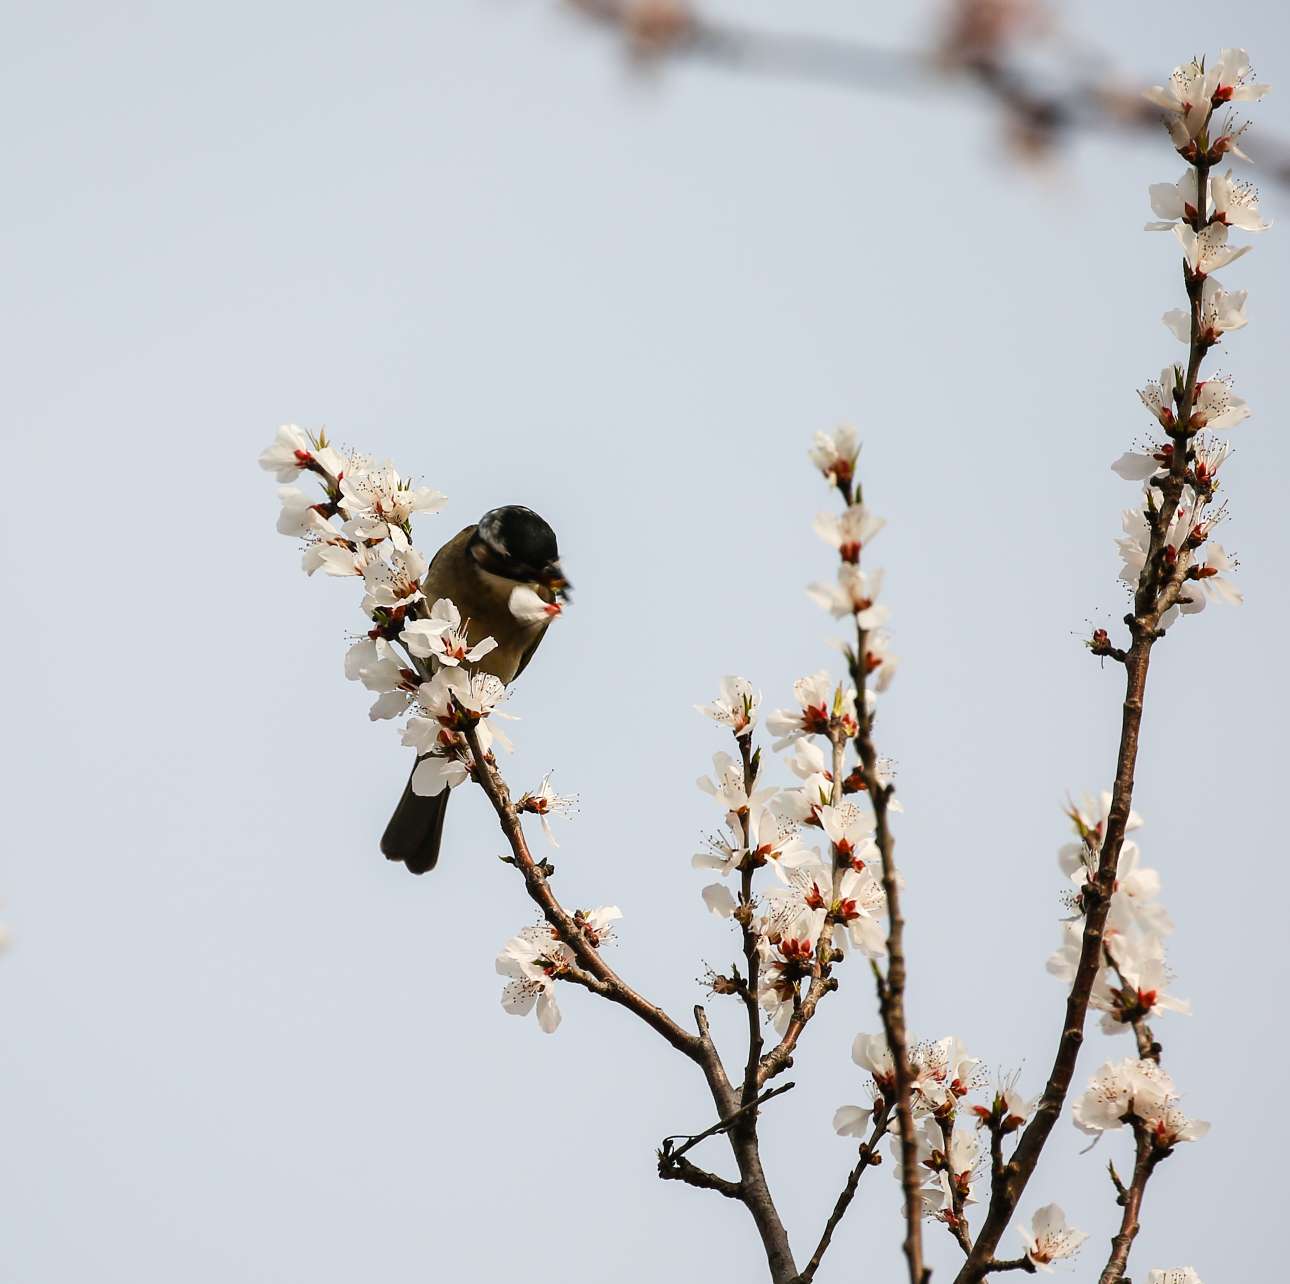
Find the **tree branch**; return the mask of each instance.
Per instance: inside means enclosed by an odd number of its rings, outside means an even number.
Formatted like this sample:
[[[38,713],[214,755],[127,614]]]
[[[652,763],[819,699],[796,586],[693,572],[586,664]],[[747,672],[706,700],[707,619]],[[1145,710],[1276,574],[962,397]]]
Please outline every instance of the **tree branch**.
[[[511,850],[511,859],[523,876],[527,892],[558,936],[573,952],[579,966],[596,984],[587,987],[632,1012],[690,1060],[703,1064],[704,1052],[699,1039],[683,1030],[660,1008],[643,997],[621,979],[586,938],[580,926],[558,901],[541,866],[532,859],[519,816],[511,802],[509,792],[491,756],[481,751],[476,726],[468,725],[464,734],[474,760],[474,775],[493,807]]]
[[[1134,611],[1125,618],[1133,641],[1124,658],[1126,686],[1114,785],[1096,875],[1084,888],[1085,922],[1079,958],[1053,1065],[1033,1118],[1023,1133],[1001,1179],[994,1183],[987,1215],[968,1259],[955,1278],[955,1284],[974,1284],[986,1274],[990,1259],[1035,1168],[1068,1093],[1080,1049],[1091,992],[1103,960],[1105,927],[1114,891],[1119,859],[1131,807],[1151,648],[1162,635],[1159,624],[1166,611],[1177,602],[1187,577],[1187,551],[1167,549],[1166,539],[1186,482],[1194,430],[1190,426],[1200,365],[1206,350],[1201,328],[1203,275],[1193,274],[1184,261],[1184,274],[1191,311],[1189,355],[1176,424],[1168,430],[1172,445],[1168,474],[1158,485],[1162,498],[1149,508],[1149,544],[1134,596]],[[1206,198],[1209,165],[1202,159],[1193,164],[1198,192],[1197,212],[1190,222],[1198,230],[1207,223]]]
[[[860,1179],[867,1168],[881,1163],[881,1157],[877,1152],[878,1143],[886,1131],[889,1115],[889,1109],[884,1104],[875,1110],[870,1137],[860,1145],[858,1162],[852,1169],[828,1219],[814,1253],[794,1284],[811,1284],[824,1256],[832,1241],[833,1234],[847,1212],[855,1196]]]
[[[1118,1201],[1124,1208],[1120,1229],[1112,1241],[1110,1257],[1099,1279],[1099,1284],[1118,1284],[1123,1279],[1132,1245],[1140,1228],[1140,1212],[1146,1185],[1157,1161],[1150,1133],[1143,1125],[1135,1123],[1135,1164],[1132,1178],[1127,1189],[1121,1186]]]

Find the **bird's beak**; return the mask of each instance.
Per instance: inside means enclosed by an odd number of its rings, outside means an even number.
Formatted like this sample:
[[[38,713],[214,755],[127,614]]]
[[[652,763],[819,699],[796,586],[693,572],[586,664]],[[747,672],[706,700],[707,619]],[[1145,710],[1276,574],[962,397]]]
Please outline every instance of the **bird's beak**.
[[[559,561],[548,564],[543,570],[538,582],[551,592],[557,600],[568,601],[572,585],[565,575]]]

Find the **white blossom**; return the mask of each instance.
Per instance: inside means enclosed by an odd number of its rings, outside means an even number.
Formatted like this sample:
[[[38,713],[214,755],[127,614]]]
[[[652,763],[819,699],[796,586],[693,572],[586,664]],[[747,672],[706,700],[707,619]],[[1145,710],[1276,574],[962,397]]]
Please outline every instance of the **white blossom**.
[[[1235,394],[1228,379],[1220,377],[1197,382],[1189,424],[1192,429],[1207,428],[1214,431],[1230,429],[1250,416],[1251,411],[1244,399]]]
[[[556,938],[548,925],[543,923],[527,927],[508,941],[496,960],[496,969],[499,974],[510,979],[503,989],[501,1000],[504,1010],[515,1015],[525,1015],[536,1006],[539,1027],[543,1032],[552,1033],[558,1027],[561,1017],[555,996],[555,980],[573,961],[572,949]]]
[[[541,825],[548,840],[554,848],[559,846],[550,824],[550,815],[572,816],[577,809],[577,796],[557,794],[551,784],[552,772],[548,771],[543,777],[536,790],[528,791],[518,799],[515,805],[517,811],[530,813],[538,815]]]
[[[873,514],[861,502],[849,506],[840,514],[825,512],[816,516],[813,529],[824,541],[836,549],[844,562],[853,563],[858,562],[862,549],[885,525],[885,520]]]
[[[1018,1230],[1026,1249],[1025,1256],[1032,1265],[1039,1269],[1051,1272],[1051,1263],[1057,1260],[1073,1257],[1087,1237],[1086,1233],[1068,1225],[1063,1210],[1056,1204],[1049,1204],[1037,1210],[1033,1216],[1030,1227],[1019,1226]]]
[[[1201,563],[1196,569],[1197,579],[1202,595],[1198,595],[1193,588],[1190,594],[1191,602],[1181,608],[1187,612],[1199,610],[1208,598],[1232,605],[1240,605],[1243,601],[1243,594],[1227,577],[1227,573],[1235,569],[1236,563],[1217,542],[1209,541],[1198,556]]]
[[[1148,1284],[1204,1284],[1193,1268],[1189,1267],[1180,1268],[1153,1269],[1149,1272]]]
[[[736,907],[735,897],[724,883],[714,883],[705,886],[701,892],[701,897],[711,913],[717,917],[728,918],[732,916]]]
[[[1224,224],[1214,223],[1206,226],[1198,233],[1188,226],[1181,224],[1174,226],[1174,232],[1183,250],[1184,257],[1193,274],[1206,275],[1221,269],[1249,252],[1250,246],[1233,247],[1228,245],[1228,229]]]
[[[1257,189],[1248,181],[1234,180],[1230,168],[1224,176],[1215,175],[1211,180],[1212,214],[1218,222],[1250,232],[1260,232],[1269,228],[1272,224],[1262,219],[1259,209]]]
[[[1168,1148],[1179,1142],[1197,1140],[1209,1131],[1209,1123],[1190,1119],[1180,1111],[1171,1077],[1154,1060],[1129,1058],[1118,1063],[1105,1063],[1094,1076],[1087,1091],[1075,1101],[1072,1110],[1074,1124],[1080,1131],[1093,1135],[1122,1127],[1129,1118],[1136,1118],[1150,1131],[1158,1146]]]
[[[1142,402],[1162,426],[1169,430],[1176,425],[1175,404],[1175,389],[1181,386],[1182,374],[1180,367],[1171,364],[1163,369],[1159,381],[1149,383],[1138,392]]]
[[[746,786],[743,764],[723,751],[713,755],[714,771],[711,777],[705,776],[698,779],[697,784],[702,791],[716,798],[729,812],[740,812],[754,804],[763,802],[775,792],[770,789],[754,789],[750,795]]]
[[[282,505],[276,527],[279,533],[292,537],[321,539],[334,537],[340,534],[324,514],[316,500],[293,486],[278,486],[278,495]]]
[[[784,749],[800,737],[814,735],[827,735],[835,698],[835,687],[827,671],[822,670],[810,676],[797,679],[793,688],[798,707],[777,710],[768,716],[766,725],[769,732],[778,737],[772,747],[777,751]],[[839,715],[848,725],[848,735],[853,735],[856,724],[855,690],[845,688],[841,693]]]
[[[883,573],[881,569],[868,572],[853,564],[844,563],[838,567],[836,584],[811,583],[807,591],[812,600],[829,611],[836,619],[854,616],[859,627],[867,630],[884,624],[889,615],[889,608],[876,602],[882,583]]]
[[[429,567],[425,557],[416,549],[410,546],[404,550],[393,549],[388,561],[378,556],[369,560],[363,575],[366,591],[362,604],[363,611],[370,615],[378,608],[389,610],[405,608],[422,599],[421,581]]]
[[[347,473],[340,481],[340,507],[347,519],[344,525],[345,533],[354,539],[379,540],[389,539],[397,549],[404,550],[409,544],[406,529],[413,513],[438,511],[446,501],[446,496],[429,488],[415,487],[402,479],[391,463],[378,464],[370,458],[350,462],[358,470]]]
[[[450,599],[440,598],[433,604],[429,616],[409,622],[400,634],[400,639],[408,649],[410,654],[418,658],[432,658],[440,665],[451,667],[467,662],[474,663],[497,648],[498,644],[491,636],[483,638],[471,646],[456,605]]]
[[[1175,145],[1181,149],[1199,136],[1209,120],[1212,108],[1225,103],[1256,100],[1268,92],[1269,85],[1251,83],[1252,73],[1245,50],[1223,48],[1217,61],[1208,68],[1197,58],[1174,69],[1166,85],[1153,87],[1145,92],[1147,99],[1166,111],[1166,122]]]
[[[1248,323],[1244,311],[1247,298],[1247,291],[1227,291],[1215,277],[1207,277],[1202,285],[1200,313],[1198,325],[1198,341],[1206,345],[1212,345],[1220,341],[1222,334],[1240,329]],[[1164,314],[1162,321],[1180,342],[1188,345],[1191,341],[1192,310],[1172,310]]]
[[[746,678],[731,675],[721,678],[718,697],[707,705],[694,705],[695,709],[719,724],[728,727],[738,736],[748,736],[754,727],[761,698],[760,692],[754,692],[752,685]]]
[[[811,461],[832,484],[846,483],[852,480],[860,447],[858,435],[852,426],[842,425],[832,435],[817,431],[809,454]]]
[[[302,471],[320,468],[337,478],[346,465],[343,457],[331,447],[324,444],[325,438],[315,439],[312,435],[295,425],[283,425],[277,431],[274,442],[261,453],[258,462],[262,468],[273,473],[279,482],[288,483],[297,479]]]

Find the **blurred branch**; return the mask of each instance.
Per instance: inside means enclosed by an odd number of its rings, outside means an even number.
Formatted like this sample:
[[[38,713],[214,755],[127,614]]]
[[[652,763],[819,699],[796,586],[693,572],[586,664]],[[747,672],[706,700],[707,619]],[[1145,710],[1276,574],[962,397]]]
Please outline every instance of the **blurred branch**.
[[[1005,32],[993,40],[972,40],[965,32],[966,19],[951,27],[937,50],[904,49],[809,33],[764,31],[744,24],[708,19],[675,0],[566,0],[573,8],[599,25],[620,32],[635,60],[649,62],[684,58],[739,73],[826,85],[886,95],[925,95],[976,90],[1001,112],[1008,142],[1016,152],[1030,158],[1048,155],[1077,134],[1134,136],[1160,133],[1160,111],[1142,97],[1143,83],[1108,72],[1092,80],[1083,74],[1065,83],[1054,83],[1020,65]],[[1290,186],[1290,144],[1263,136],[1257,161],[1275,182]]]

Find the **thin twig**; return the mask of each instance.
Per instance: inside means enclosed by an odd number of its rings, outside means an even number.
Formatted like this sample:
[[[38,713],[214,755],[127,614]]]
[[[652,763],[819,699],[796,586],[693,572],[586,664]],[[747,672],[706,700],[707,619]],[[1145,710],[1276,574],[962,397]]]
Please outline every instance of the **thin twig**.
[[[888,1107],[884,1104],[875,1108],[870,1137],[860,1145],[857,1163],[852,1169],[828,1219],[814,1253],[794,1284],[810,1284],[814,1277],[831,1242],[835,1231],[848,1210],[854,1198],[861,1178],[866,1169],[881,1163],[881,1156],[877,1154],[877,1146],[886,1131],[889,1117]]]
[[[661,1153],[672,1159],[678,1159],[703,1140],[727,1131],[735,1121],[748,1111],[759,1107],[771,1099],[793,1088],[796,1084],[791,1081],[772,1089],[768,1090],[757,1097],[751,1102],[740,1106],[729,1116],[712,1125],[701,1133],[692,1135],[678,1134],[664,1138]],[[669,1143],[681,1136],[686,1138],[684,1144],[674,1149],[669,1148]]]
[[[1112,1241],[1111,1253],[1099,1279],[1099,1284],[1121,1284],[1132,1246],[1140,1228],[1140,1213],[1146,1185],[1154,1168],[1157,1157],[1149,1130],[1141,1124],[1135,1124],[1135,1162],[1132,1178],[1127,1188],[1122,1188],[1118,1201],[1124,1208],[1120,1229]]]

